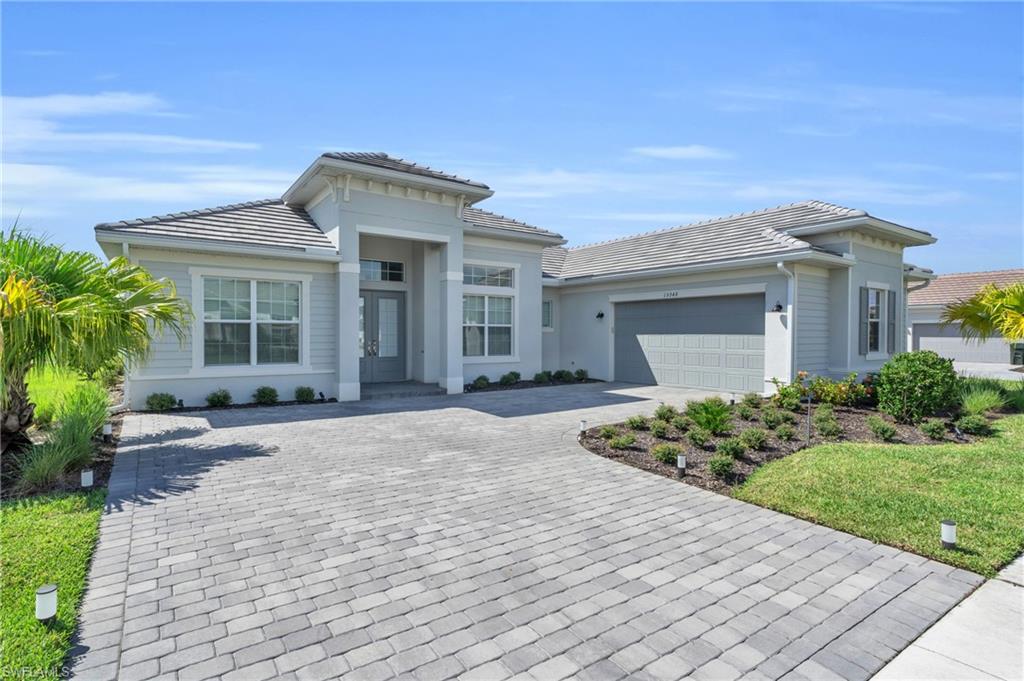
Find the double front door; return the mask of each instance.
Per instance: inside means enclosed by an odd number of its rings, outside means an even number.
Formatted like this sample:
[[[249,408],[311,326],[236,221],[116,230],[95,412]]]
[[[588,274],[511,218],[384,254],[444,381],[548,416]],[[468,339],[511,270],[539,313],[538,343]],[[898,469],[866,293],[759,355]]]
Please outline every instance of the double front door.
[[[405,292],[399,292],[362,290],[359,299],[359,326],[360,382],[373,383],[405,380],[406,368],[405,335]]]

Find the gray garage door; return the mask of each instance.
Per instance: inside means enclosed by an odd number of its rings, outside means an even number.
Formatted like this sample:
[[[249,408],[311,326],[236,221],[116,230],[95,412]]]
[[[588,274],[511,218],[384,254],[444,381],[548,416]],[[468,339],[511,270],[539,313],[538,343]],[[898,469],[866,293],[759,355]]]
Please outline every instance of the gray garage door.
[[[615,305],[615,379],[628,382],[686,387],[731,392],[764,391],[764,294],[745,295],[620,303]]]
[[[963,340],[955,326],[948,326],[944,328],[938,324],[914,323],[913,328],[913,349],[932,350],[944,357],[965,362],[996,363],[1006,364],[1011,361],[1010,345],[1003,339],[992,339],[983,342]]]

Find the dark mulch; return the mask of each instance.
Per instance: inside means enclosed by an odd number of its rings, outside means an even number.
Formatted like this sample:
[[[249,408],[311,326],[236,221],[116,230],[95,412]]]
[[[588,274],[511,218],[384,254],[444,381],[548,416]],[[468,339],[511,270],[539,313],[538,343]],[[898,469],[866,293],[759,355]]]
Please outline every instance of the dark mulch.
[[[590,428],[579,439],[584,447],[595,454],[647,471],[671,478],[677,478],[677,470],[674,464],[662,464],[648,453],[657,444],[666,443],[681,446],[687,458],[686,474],[682,481],[708,490],[727,495],[759,467],[767,462],[787,456],[808,446],[807,435],[807,415],[805,407],[800,413],[794,413],[797,436],[791,441],[784,441],[760,422],[761,409],[755,410],[755,419],[746,421],[733,414],[731,434],[715,437],[702,449],[691,444],[683,433],[671,427],[665,438],[656,438],[647,431],[632,431],[623,423],[613,424],[620,433],[631,432],[637,440],[632,447],[622,450],[612,449],[599,434],[601,427]],[[734,461],[734,473],[728,480],[717,477],[708,470],[707,462],[715,453],[715,445],[722,440],[754,427],[765,429],[769,435],[766,450],[749,450]],[[812,419],[810,445],[843,442],[862,442],[881,443],[867,425],[868,416],[881,415],[874,409],[835,407],[834,413],[843,430],[842,435],[834,438],[824,438],[818,434],[813,424],[814,405],[812,409]],[[887,417],[882,417],[896,427],[897,436],[890,444],[908,444],[921,445],[953,442],[968,443],[978,438],[966,435],[958,437],[951,431],[944,441],[936,441],[928,438],[915,426],[894,423]]]
[[[554,380],[547,383],[540,383],[529,380],[522,380],[510,385],[502,385],[497,382],[493,382],[485,388],[476,388],[471,384],[464,385],[464,391],[468,393],[473,393],[524,389],[528,388],[545,387],[586,383],[600,383],[600,380],[591,378],[582,381],[578,380],[568,381],[562,382]]]
[[[199,412],[269,407],[303,405],[331,403],[337,403],[337,398],[316,399],[308,402],[302,402],[294,400],[280,401],[268,404],[261,404],[253,402],[232,404],[224,406],[193,406],[175,407],[171,409],[158,412],[144,409],[136,411],[143,413],[186,413]]]

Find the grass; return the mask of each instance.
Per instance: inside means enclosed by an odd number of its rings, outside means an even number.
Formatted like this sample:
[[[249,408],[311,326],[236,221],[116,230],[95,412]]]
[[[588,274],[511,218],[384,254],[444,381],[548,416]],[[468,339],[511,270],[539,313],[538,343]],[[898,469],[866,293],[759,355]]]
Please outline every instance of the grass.
[[[4,503],[0,508],[0,669],[15,675],[23,669],[25,678],[63,678],[59,673],[65,659],[76,623],[78,606],[83,592],[90,558],[94,549],[105,496],[105,489],[98,489],[85,493],[47,495]],[[58,584],[58,607],[57,622],[51,630],[38,623],[34,615],[34,590],[45,583]]]
[[[1024,548],[1024,415],[1015,415],[996,421],[994,437],[968,445],[949,444],[915,446],[859,443],[820,445],[772,462],[759,469],[734,493],[737,498],[992,577]],[[958,549],[941,549],[939,537],[940,520],[953,518],[958,524]]]
[[[77,372],[67,369],[47,367],[42,367],[31,370],[27,377],[27,382],[30,398],[36,405],[36,422],[41,425],[47,425],[54,417],[63,398],[85,379]]]

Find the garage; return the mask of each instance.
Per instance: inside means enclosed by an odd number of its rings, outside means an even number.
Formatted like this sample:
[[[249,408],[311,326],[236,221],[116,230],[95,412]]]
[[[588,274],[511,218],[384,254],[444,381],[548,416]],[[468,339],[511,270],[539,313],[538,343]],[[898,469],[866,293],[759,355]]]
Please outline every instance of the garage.
[[[614,338],[614,361],[615,379],[619,381],[729,392],[764,391],[765,306],[763,293],[753,294],[615,303]]]
[[[982,342],[964,340],[955,326],[943,326],[936,323],[914,323],[913,328],[913,350],[931,350],[944,357],[963,362],[1007,364],[1011,361],[1011,346],[1003,339],[990,339]]]

